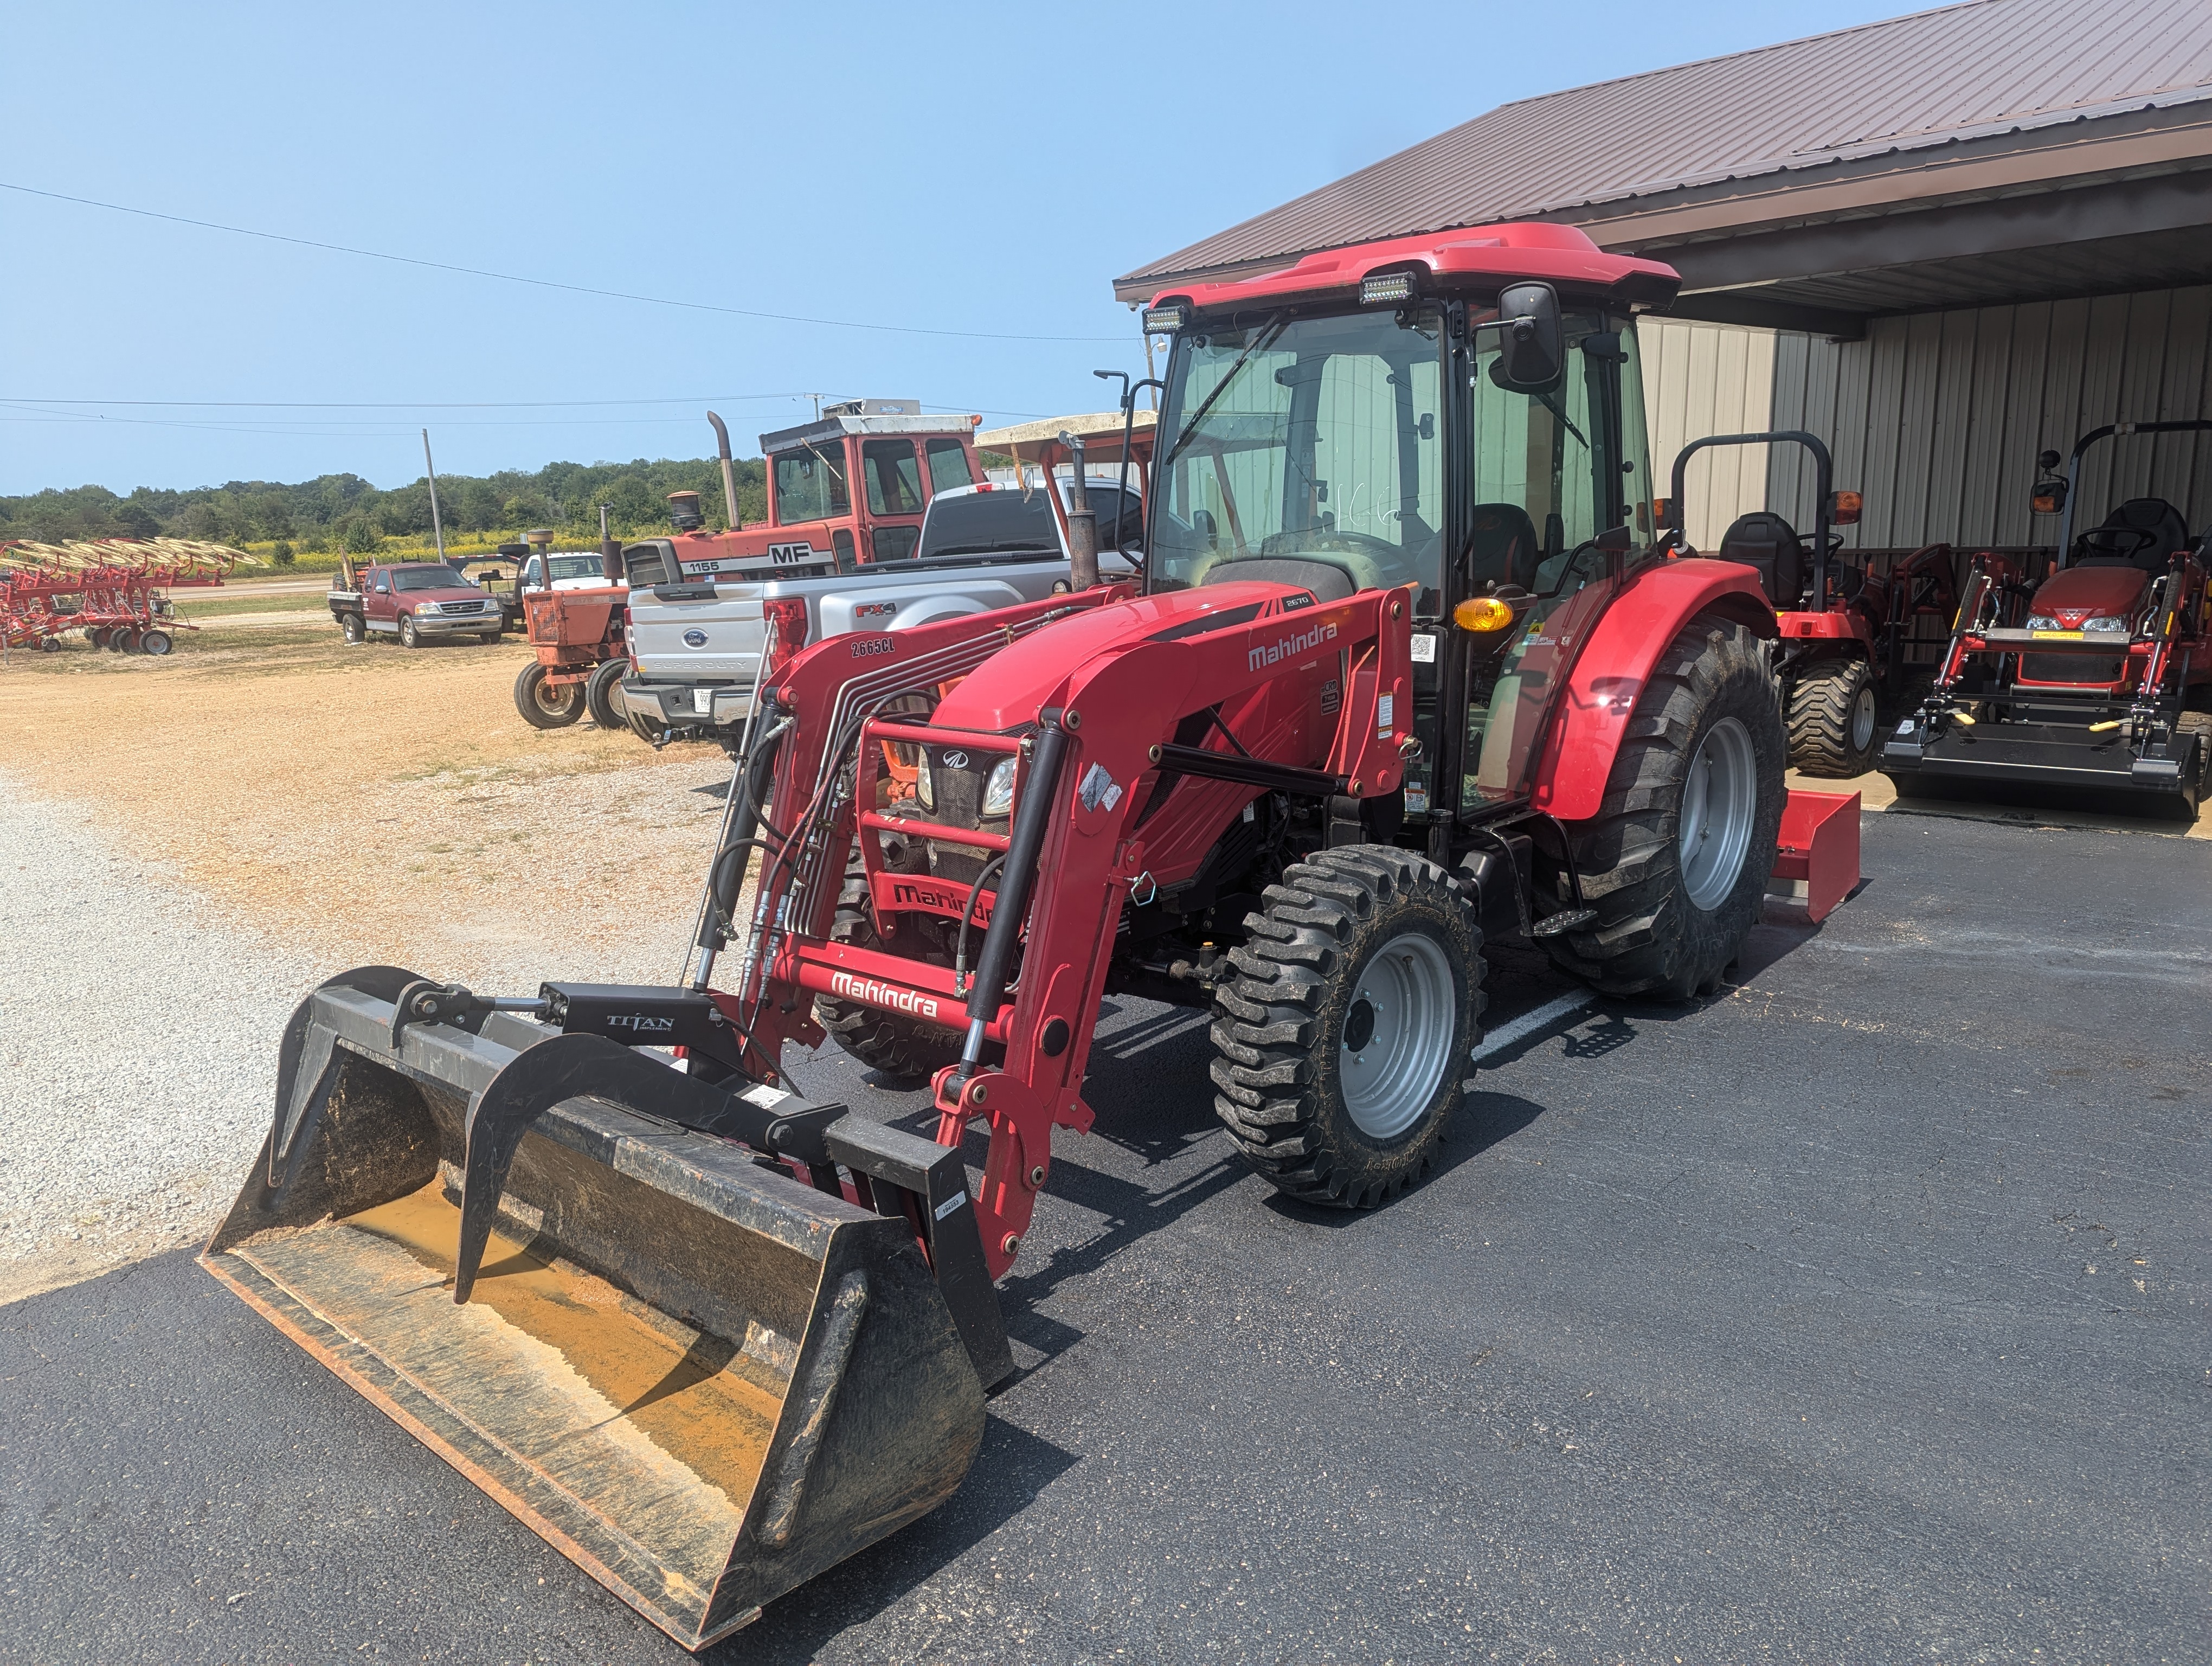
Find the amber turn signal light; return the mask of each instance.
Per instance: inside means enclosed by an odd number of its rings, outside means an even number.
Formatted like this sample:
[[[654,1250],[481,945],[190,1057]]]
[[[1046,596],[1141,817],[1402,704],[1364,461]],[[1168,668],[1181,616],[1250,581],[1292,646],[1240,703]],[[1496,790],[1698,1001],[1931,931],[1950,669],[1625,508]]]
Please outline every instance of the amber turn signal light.
[[[1492,597],[1476,597],[1462,602],[1454,610],[1454,621],[1458,627],[1473,633],[1488,634],[1504,630],[1511,625],[1515,617],[1513,610],[1508,603]]]

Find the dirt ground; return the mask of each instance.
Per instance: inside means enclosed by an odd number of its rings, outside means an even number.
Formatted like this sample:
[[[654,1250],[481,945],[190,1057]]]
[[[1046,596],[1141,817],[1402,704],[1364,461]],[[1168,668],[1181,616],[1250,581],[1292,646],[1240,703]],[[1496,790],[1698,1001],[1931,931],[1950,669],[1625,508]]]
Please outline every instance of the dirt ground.
[[[716,830],[727,765],[717,748],[687,745],[657,754],[629,732],[532,729],[516,714],[510,687],[530,654],[522,645],[439,644],[410,653],[386,641],[344,647],[316,597],[295,614],[280,607],[209,619],[164,660],[106,654],[73,638],[59,654],[16,655],[0,680],[0,764],[38,793],[76,806],[88,824],[319,959],[407,965],[489,988],[538,977],[664,982],[678,973],[703,860]],[[35,867],[35,853],[15,853],[18,867]]]

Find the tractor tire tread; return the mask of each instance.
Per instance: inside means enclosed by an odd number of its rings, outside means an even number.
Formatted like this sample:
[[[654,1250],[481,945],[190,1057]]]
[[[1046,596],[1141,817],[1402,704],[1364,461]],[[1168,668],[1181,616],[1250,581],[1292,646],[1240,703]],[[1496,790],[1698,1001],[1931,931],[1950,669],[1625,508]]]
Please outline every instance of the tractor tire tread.
[[[1875,722],[1864,749],[1854,749],[1851,741],[1852,715],[1863,692],[1871,698],[1874,688],[1873,667],[1864,660],[1850,658],[1821,660],[1794,679],[1788,689],[1786,721],[1790,764],[1803,774],[1823,778],[1847,779],[1871,770],[1881,739],[1881,726]]]
[[[1284,1195],[1310,1203],[1348,1208],[1371,1207],[1400,1193],[1428,1171],[1462,1091],[1465,1069],[1449,1067],[1438,1087],[1437,1104],[1393,1146],[1347,1138],[1348,1116],[1325,1099],[1337,1091],[1321,1063],[1340,1013],[1360,948],[1378,946],[1396,918],[1425,917],[1458,934],[1469,994],[1458,1035],[1471,1048],[1485,1000],[1480,934],[1462,891],[1445,871],[1417,854],[1391,847],[1354,845],[1306,855],[1263,892],[1264,909],[1246,917],[1247,940],[1230,953],[1234,976],[1218,988],[1211,1037],[1217,1053],[1209,1066],[1218,1115],[1247,1164]],[[1363,944],[1363,927],[1371,927],[1374,941]]]
[[[1607,994],[1686,1001],[1717,986],[1762,908],[1786,794],[1783,781],[1786,741],[1773,679],[1759,639],[1748,628],[1716,615],[1700,613],[1680,631],[1654,667],[1613,763],[1597,814],[1572,830],[1583,900],[1598,915],[1589,925],[1544,940],[1557,965]],[[1707,717],[1735,716],[1750,731],[1760,774],[1759,799],[1743,867],[1731,892],[1710,913],[1696,909],[1681,887],[1677,835],[1681,781]]]

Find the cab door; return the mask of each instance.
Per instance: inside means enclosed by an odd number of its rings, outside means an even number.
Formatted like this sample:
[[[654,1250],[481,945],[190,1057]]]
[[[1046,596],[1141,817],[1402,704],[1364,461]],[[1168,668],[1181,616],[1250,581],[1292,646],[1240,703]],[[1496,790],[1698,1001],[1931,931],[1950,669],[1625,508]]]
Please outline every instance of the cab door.
[[[860,443],[860,467],[867,518],[864,560],[878,564],[911,558],[919,540],[922,517],[926,506],[921,461],[914,439],[902,436],[863,439]]]
[[[367,575],[364,594],[365,623],[371,630],[397,630],[397,610],[392,587],[392,576],[389,568],[378,567],[371,569]]]

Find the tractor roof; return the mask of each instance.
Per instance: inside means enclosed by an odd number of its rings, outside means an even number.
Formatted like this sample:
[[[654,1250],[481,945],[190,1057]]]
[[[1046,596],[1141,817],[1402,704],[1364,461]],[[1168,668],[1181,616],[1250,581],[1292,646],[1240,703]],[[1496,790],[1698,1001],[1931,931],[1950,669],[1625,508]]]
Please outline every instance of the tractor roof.
[[[1294,297],[1356,292],[1363,278],[1379,271],[1425,268],[1440,287],[1493,289],[1522,279],[1540,279],[1581,291],[1598,291],[1622,304],[1660,305],[1672,299],[1680,282],[1674,270],[1658,262],[1607,253],[1577,227],[1549,222],[1516,222],[1473,227],[1360,244],[1307,254],[1291,264],[1235,280],[1176,285],[1159,293],[1153,305],[1182,298],[1200,310],[1239,307]]]
[[[806,424],[787,429],[763,433],[758,437],[763,453],[795,449],[811,443],[819,444],[847,435],[969,435],[980,423],[980,416],[947,414],[879,413],[827,415]]]

